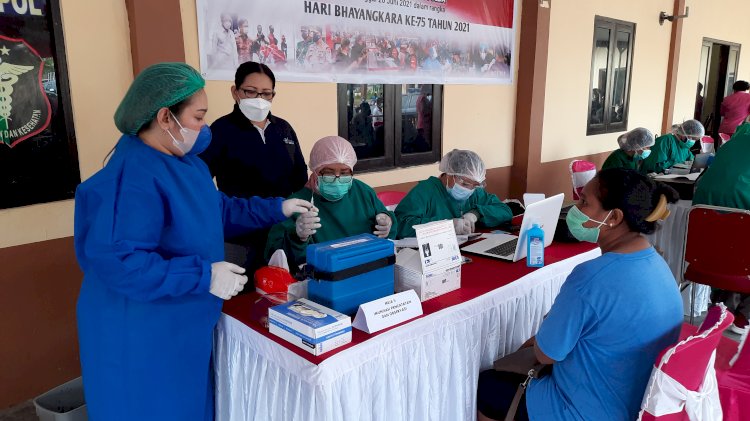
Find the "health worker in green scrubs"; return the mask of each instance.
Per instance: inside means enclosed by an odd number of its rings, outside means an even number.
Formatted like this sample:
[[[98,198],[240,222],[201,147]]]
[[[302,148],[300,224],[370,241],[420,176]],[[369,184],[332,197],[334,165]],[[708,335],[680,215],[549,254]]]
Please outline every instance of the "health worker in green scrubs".
[[[655,138],[652,132],[646,128],[638,127],[619,136],[617,140],[620,149],[613,151],[603,164],[602,169],[615,168],[622,168],[626,169],[639,170],[643,160],[649,157],[651,153],[650,148],[655,144]]]
[[[513,215],[511,208],[496,196],[485,191],[486,168],[479,155],[472,151],[454,149],[442,158],[439,167],[441,173],[439,177],[432,177],[418,183],[397,206],[395,212],[399,227],[398,238],[415,237],[415,231],[413,226],[435,221],[448,219],[452,220],[457,235],[474,233],[477,226],[492,228],[509,221]]]
[[[353,170],[357,160],[356,154],[350,142],[338,136],[328,136],[317,141],[312,149],[308,163],[312,171],[307,183],[302,189],[292,194],[289,198],[304,198],[314,203],[313,209],[292,219],[276,225],[270,231],[266,248],[266,260],[278,249],[284,249],[292,271],[306,261],[306,249],[309,244],[320,243],[365,233],[372,233],[381,238],[395,238],[396,232],[395,215],[384,206],[372,188],[365,183],[353,178]]]
[[[676,134],[667,134],[656,138],[654,146],[651,149],[652,153],[642,164],[640,171],[644,173],[662,173],[676,164],[693,160],[693,155],[690,151],[690,148],[705,135],[705,130],[702,124],[696,120],[687,120],[680,125]]]

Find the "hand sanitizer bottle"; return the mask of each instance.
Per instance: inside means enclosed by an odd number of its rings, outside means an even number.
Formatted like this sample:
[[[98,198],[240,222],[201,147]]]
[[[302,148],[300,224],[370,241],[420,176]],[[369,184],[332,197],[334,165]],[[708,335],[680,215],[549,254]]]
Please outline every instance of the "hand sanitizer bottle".
[[[544,267],[544,232],[538,224],[534,223],[527,233],[527,267]]]

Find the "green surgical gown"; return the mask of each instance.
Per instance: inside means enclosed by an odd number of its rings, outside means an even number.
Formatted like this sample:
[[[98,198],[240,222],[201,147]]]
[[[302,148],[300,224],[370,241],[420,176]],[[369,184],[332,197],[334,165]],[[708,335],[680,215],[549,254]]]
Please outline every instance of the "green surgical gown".
[[[637,163],[634,159],[621,149],[616,149],[618,150],[613,151],[605,161],[602,167],[602,170],[610,168],[622,168],[636,170],[638,169]]]
[[[672,134],[667,134],[656,138],[654,146],[651,147],[651,155],[643,161],[641,168],[641,172],[646,173],[660,173],[678,163],[682,163],[693,159],[693,155],[690,151],[686,143],[680,140]]]
[[[395,238],[397,230],[397,223],[394,213],[387,210],[372,188],[363,182],[354,179],[350,190],[341,200],[334,202],[328,201],[317,193],[314,194],[314,204],[319,210],[321,228],[304,243],[300,240],[296,232],[295,217],[275,225],[269,233],[265,254],[266,262],[277,249],[284,249],[292,271],[301,264],[306,263],[306,248],[308,244],[320,243],[365,233],[373,233],[375,226],[375,218],[377,214],[384,213],[389,215],[393,222],[389,238]],[[292,198],[298,198],[310,201],[313,193],[309,188],[305,187],[289,196]]]
[[[737,128],[735,132],[732,136],[730,140],[740,136],[746,134],[750,133],[750,123],[744,123],[737,127]]]
[[[693,204],[703,204],[744,209],[750,209],[750,159],[750,132],[733,136],[731,141],[720,147],[712,164],[699,179],[693,200]]]
[[[482,226],[490,228],[509,221],[512,217],[512,210],[495,195],[488,193],[483,188],[477,188],[471,196],[465,202],[459,202],[451,197],[442,181],[436,177],[431,177],[426,180],[419,182],[396,207],[396,215],[399,227],[398,238],[415,237],[413,226],[439,220],[459,218],[466,212],[474,211],[479,215],[478,223]]]

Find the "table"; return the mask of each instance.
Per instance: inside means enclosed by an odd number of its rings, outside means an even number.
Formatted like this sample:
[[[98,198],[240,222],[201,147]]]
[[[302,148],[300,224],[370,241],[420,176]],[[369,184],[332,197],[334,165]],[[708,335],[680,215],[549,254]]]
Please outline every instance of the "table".
[[[661,227],[654,233],[646,236],[668,264],[679,285],[684,281],[685,264],[684,260],[685,234],[687,230],[688,215],[692,205],[691,200],[679,200],[677,203],[667,205],[671,213],[666,220],[661,223]],[[697,316],[706,311],[710,298],[710,287],[699,284],[696,288],[696,303],[693,314]],[[682,291],[684,315],[690,315],[690,303],[692,288],[692,284]]]
[[[462,267],[462,288],[423,303],[424,316],[371,336],[354,329],[352,343],[317,358],[272,335],[248,316],[252,296],[241,296],[227,302],[215,332],[214,357],[216,388],[216,420],[233,420],[361,420],[365,421],[386,420],[474,420],[476,415],[476,388],[479,371],[490,367],[496,358],[513,351],[537,331],[543,317],[549,310],[563,282],[576,265],[601,255],[599,249],[588,243],[563,244],[553,243],[546,251],[547,266],[539,269],[526,268],[525,261],[510,263],[472,255],[473,262]]]

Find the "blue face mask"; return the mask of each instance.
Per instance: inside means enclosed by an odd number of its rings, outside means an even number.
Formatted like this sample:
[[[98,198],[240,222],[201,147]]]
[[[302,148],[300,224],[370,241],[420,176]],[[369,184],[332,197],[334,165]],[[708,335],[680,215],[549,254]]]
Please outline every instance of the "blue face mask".
[[[207,149],[211,142],[212,138],[212,133],[210,127],[207,125],[203,125],[200,130],[197,138],[194,145],[188,154],[193,154],[197,155],[203,152]]]
[[[693,139],[686,139],[685,144],[687,148],[690,148],[694,145],[696,141]]]
[[[634,159],[635,161],[644,160],[650,156],[651,152],[650,148],[649,150],[644,150],[640,152],[642,153],[637,153],[634,155]]]
[[[337,179],[335,179],[331,182],[327,182],[323,180],[319,176],[318,181],[318,188],[320,193],[322,197],[329,201],[335,202],[340,200],[347,194],[350,189],[352,185],[351,181],[347,183],[342,183]]]
[[[173,145],[183,154],[181,156],[190,154],[195,155],[202,153],[210,145],[212,137],[212,133],[209,126],[204,124],[199,131],[198,131],[184,127],[174,115],[170,113],[180,128],[179,132],[182,137],[182,141],[175,138],[169,130],[166,131],[173,141]]]
[[[462,202],[467,200],[473,193],[475,189],[469,189],[458,184],[454,182],[453,188],[446,188],[451,197],[457,201]]]
[[[597,221],[590,218],[581,211],[577,206],[573,206],[568,212],[566,218],[566,222],[570,232],[577,240],[585,242],[597,243],[600,232],[600,227],[605,224],[612,211],[609,212],[603,221]],[[591,221],[599,224],[599,226],[593,228],[585,227],[582,225],[589,221]]]

